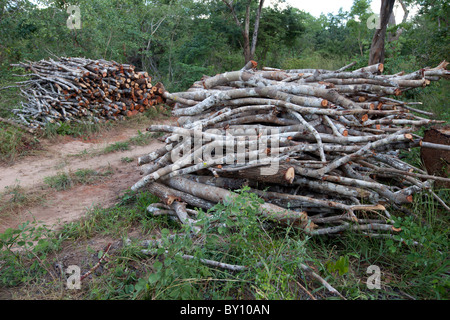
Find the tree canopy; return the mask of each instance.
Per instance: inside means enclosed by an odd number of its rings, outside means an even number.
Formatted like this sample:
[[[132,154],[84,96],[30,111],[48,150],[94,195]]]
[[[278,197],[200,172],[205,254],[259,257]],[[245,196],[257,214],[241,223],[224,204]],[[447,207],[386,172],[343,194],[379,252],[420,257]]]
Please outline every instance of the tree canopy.
[[[247,59],[254,59],[261,65],[276,67],[337,67],[351,61],[357,61],[359,66],[367,65],[372,39],[376,30],[368,28],[367,21],[372,14],[369,0],[355,0],[349,12],[343,11],[318,17],[287,5],[281,0],[274,5],[269,6],[262,1],[226,0],[51,0],[0,0],[0,67],[3,72],[9,70],[9,65],[18,61],[43,59],[53,56],[80,56],[97,59],[101,58],[134,64],[138,68],[147,71],[172,90],[184,89],[204,74],[213,74],[227,70],[241,68]],[[448,19],[449,7],[447,2],[431,0],[404,0],[403,4],[409,7],[416,5],[420,8],[417,14],[399,25],[387,27],[387,33],[392,34],[401,27],[402,31],[399,37],[385,43],[386,61],[393,69],[400,68],[414,70],[419,65],[432,65],[449,58]],[[69,4],[80,7],[81,29],[68,29],[67,24]]]

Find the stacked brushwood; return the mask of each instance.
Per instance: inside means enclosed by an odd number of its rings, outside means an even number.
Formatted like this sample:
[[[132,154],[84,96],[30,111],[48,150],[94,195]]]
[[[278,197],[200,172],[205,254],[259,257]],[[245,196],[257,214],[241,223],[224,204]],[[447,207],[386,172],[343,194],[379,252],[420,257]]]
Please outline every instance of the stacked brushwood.
[[[177,125],[151,125],[147,131],[165,133],[165,146],[155,151],[141,156],[138,161],[143,177],[131,187],[135,191],[145,188],[159,197],[162,201],[147,208],[154,214],[168,214],[197,229],[194,207],[208,209],[220,202],[231,201],[238,194],[232,191],[244,188],[266,200],[260,207],[261,215],[278,223],[295,225],[311,235],[336,234],[346,230],[355,230],[373,236],[388,236],[397,230],[392,224],[390,210],[405,210],[413,202],[413,195],[426,189],[449,211],[449,206],[432,191],[434,180],[450,181],[448,178],[434,176],[401,160],[400,153],[419,146],[447,150],[449,146],[422,142],[422,136],[414,134],[421,127],[443,122],[431,118],[432,114],[417,108],[415,103],[401,101],[398,97],[407,90],[425,87],[433,81],[449,77],[445,61],[435,68],[425,68],[412,73],[383,74],[383,64],[372,65],[352,71],[347,71],[354,63],[335,71],[315,69],[283,70],[272,68],[256,69],[256,62],[251,61],[240,70],[225,73],[210,77],[205,76],[185,92],[164,92],[164,97],[173,107],[173,116],[178,117]]]
[[[119,63],[102,59],[96,60],[74,57],[60,57],[56,61],[52,59],[15,64],[11,66],[20,67],[31,72],[23,75],[30,78],[24,81],[16,82],[27,101],[22,103],[22,108],[12,110],[20,123],[34,129],[43,127],[48,123],[73,122],[103,122],[109,120],[122,120],[164,102],[162,95],[165,91],[163,86],[160,82],[153,86],[149,74],[143,71],[138,72],[133,65]]]

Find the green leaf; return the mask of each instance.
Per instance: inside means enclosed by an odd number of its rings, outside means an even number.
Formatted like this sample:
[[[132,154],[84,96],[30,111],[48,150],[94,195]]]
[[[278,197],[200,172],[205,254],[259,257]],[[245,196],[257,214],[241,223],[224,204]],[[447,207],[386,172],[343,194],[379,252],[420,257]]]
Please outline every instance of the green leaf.
[[[132,293],[134,290],[134,286],[131,284],[127,284],[129,285],[125,285],[124,290],[125,293],[128,294]]]
[[[153,265],[153,267],[154,267],[156,271],[158,271],[162,269],[163,265],[160,261],[155,261]]]
[[[151,284],[153,284],[159,281],[160,277],[161,276],[157,273],[154,273],[150,274],[148,278],[148,282]]]
[[[147,280],[140,278],[136,284],[135,283],[134,289],[138,292],[142,291],[142,290],[146,289],[147,281]]]

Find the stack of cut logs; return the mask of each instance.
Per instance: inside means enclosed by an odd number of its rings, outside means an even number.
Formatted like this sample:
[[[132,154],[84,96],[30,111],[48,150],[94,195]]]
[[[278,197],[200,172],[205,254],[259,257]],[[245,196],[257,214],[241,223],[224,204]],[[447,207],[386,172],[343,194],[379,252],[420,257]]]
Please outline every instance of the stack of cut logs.
[[[72,122],[103,122],[107,120],[119,120],[136,114],[163,102],[164,86],[160,83],[152,86],[150,77],[147,72],[136,72],[133,65],[117,63],[113,61],[93,60],[82,58],[66,58],[62,57],[55,61],[51,59],[34,62],[21,63],[12,65],[32,72],[24,76],[32,77],[28,80],[16,83],[27,100],[20,109],[13,110],[21,123],[33,128],[43,127],[47,123]]]
[[[154,214],[169,214],[197,229],[194,207],[208,209],[220,202],[232,201],[237,195],[234,191],[243,187],[266,200],[260,207],[261,215],[278,223],[295,225],[312,235],[339,233],[346,230],[356,230],[372,236],[385,236],[396,231],[391,220],[391,210],[408,210],[415,194],[424,191],[430,192],[448,211],[449,206],[432,191],[433,183],[437,180],[449,182],[448,178],[434,176],[401,160],[401,152],[418,146],[448,150],[449,146],[426,143],[414,132],[421,127],[443,122],[431,119],[432,114],[416,107],[419,103],[403,102],[398,98],[405,90],[428,86],[430,82],[449,77],[445,61],[435,68],[422,69],[412,73],[384,75],[382,63],[347,72],[353,63],[336,71],[311,69],[285,70],[270,68],[256,69],[256,63],[251,61],[240,70],[203,78],[186,91],[174,93],[164,92],[164,98],[174,106],[172,114],[178,118],[178,125],[151,125],[147,131],[165,133],[165,146],[155,151],[141,156],[138,161],[143,177],[131,187],[135,191],[145,188],[159,197],[162,203],[149,206],[148,210]]]

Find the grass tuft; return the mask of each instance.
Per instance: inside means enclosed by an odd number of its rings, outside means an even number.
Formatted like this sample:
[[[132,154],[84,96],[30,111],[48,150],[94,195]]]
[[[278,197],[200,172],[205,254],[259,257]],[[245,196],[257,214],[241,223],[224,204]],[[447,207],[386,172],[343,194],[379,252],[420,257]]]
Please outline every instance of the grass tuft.
[[[109,166],[104,172],[100,172],[90,169],[78,169],[74,172],[60,172],[53,176],[47,177],[44,178],[44,182],[50,187],[55,189],[59,191],[66,190],[70,189],[76,185],[86,185],[95,183],[102,180],[105,177],[110,175],[114,173],[113,169]]]

